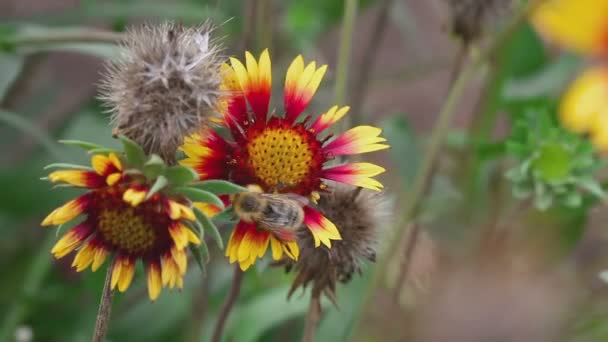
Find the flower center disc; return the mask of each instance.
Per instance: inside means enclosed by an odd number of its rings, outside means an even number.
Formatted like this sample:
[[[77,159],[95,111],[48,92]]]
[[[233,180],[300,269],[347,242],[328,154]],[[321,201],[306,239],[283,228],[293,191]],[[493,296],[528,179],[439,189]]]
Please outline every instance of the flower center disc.
[[[122,200],[122,191],[115,193],[99,193],[98,206],[95,214],[98,232],[101,238],[120,252],[131,255],[144,257],[162,252],[170,248],[171,240],[168,230],[170,219],[162,212],[158,203],[146,202],[136,207],[132,207]]]
[[[256,176],[269,187],[277,190],[282,187],[295,185],[301,182],[310,172],[313,159],[313,153],[304,130],[300,131],[290,127],[283,127],[279,128],[266,128],[247,143],[247,149],[250,164]]]

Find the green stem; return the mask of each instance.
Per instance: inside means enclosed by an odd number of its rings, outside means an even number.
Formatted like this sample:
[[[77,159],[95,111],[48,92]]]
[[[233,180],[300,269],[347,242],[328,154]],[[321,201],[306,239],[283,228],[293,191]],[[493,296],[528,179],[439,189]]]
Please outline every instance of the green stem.
[[[358,0],[345,0],[344,16],[343,16],[337,64],[336,71],[336,78],[334,92],[334,104],[339,106],[344,105],[346,101],[346,97],[348,81],[348,72],[352,47],[353,32],[357,14],[358,4]],[[342,129],[349,126],[349,122],[344,117],[340,129]]]
[[[114,44],[124,40],[124,34],[108,31],[95,30],[87,29],[74,30],[64,31],[50,31],[38,34],[31,34],[8,38],[4,43],[11,47],[52,44],[61,43],[107,43]]]
[[[15,113],[0,109],[0,121],[4,122],[13,127],[31,136],[55,158],[62,158],[64,154],[60,148],[56,144],[46,133],[21,116]]]
[[[16,328],[28,314],[31,299],[39,292],[42,282],[51,268],[52,264],[49,252],[56,239],[55,234],[48,234],[43,243],[38,248],[39,252],[33,259],[23,282],[22,291],[21,295],[17,298],[15,302],[10,308],[2,323],[0,330],[0,341],[11,341]]]

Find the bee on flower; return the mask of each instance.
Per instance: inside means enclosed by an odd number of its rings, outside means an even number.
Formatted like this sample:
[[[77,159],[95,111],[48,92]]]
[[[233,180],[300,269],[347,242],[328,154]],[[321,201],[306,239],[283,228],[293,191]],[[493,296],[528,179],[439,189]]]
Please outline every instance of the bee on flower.
[[[376,190],[382,189],[382,184],[373,178],[385,171],[381,166],[364,162],[329,165],[336,157],[352,155],[380,150],[388,148],[379,128],[368,126],[355,127],[335,137],[326,130],[347,114],[349,107],[334,106],[317,117],[303,113],[319,86],[328,66],[317,67],[315,62],[305,63],[302,56],[296,57],[286,72],[282,111],[272,110],[269,116],[271,89],[271,63],[269,53],[265,49],[257,61],[249,51],[245,56],[245,64],[235,58],[230,58],[230,65],[223,65],[224,81],[222,87],[228,95],[223,98],[221,125],[229,129],[230,137],[226,138],[209,128],[185,139],[181,148],[188,157],[180,162],[196,170],[201,180],[212,179],[224,179],[243,186],[256,185],[263,193],[294,194],[307,198],[313,203],[319,199],[320,193],[327,189],[326,179]],[[294,237],[286,237],[255,222],[241,219],[231,234],[226,253],[231,263],[238,262],[242,270],[249,268],[256,260],[264,255],[270,245],[273,259],[280,260],[284,254],[295,260],[299,253]],[[341,240],[339,228],[311,205],[303,205],[302,210],[304,215],[303,224],[312,235],[316,248],[321,244],[331,249],[332,241]]]

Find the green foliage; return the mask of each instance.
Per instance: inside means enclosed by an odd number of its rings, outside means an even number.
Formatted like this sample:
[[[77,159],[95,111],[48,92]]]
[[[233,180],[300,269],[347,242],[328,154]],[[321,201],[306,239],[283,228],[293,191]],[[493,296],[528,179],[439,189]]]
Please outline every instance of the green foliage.
[[[584,195],[580,190],[585,190],[596,197],[605,198],[605,194],[601,187],[594,177],[601,164],[594,152],[590,142],[574,134],[567,132],[556,123],[551,114],[550,107],[531,109],[515,123],[511,139],[507,143],[507,151],[519,160],[519,164],[508,171],[505,176],[513,183],[513,195],[519,199],[532,198],[537,209],[544,210],[557,203],[570,207],[578,207],[582,205]]]

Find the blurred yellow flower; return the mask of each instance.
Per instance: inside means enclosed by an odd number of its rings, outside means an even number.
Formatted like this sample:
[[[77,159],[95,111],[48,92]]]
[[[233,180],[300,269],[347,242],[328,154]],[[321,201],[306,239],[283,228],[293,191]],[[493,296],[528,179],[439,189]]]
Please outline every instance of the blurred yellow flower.
[[[548,39],[568,49],[584,54],[608,55],[608,0],[545,0],[532,14],[531,21],[540,33]]]
[[[593,143],[599,150],[608,151],[608,67],[595,67],[584,72],[570,87],[564,94],[560,108],[560,119],[562,123],[566,128],[578,133],[588,133]]]

